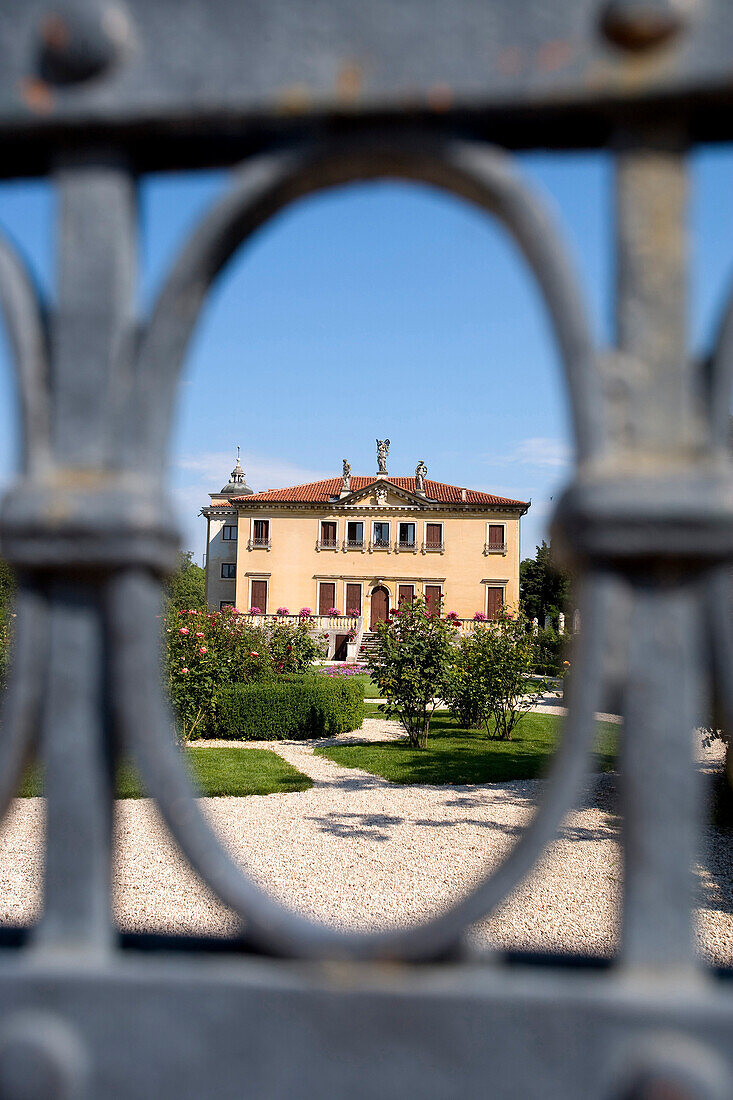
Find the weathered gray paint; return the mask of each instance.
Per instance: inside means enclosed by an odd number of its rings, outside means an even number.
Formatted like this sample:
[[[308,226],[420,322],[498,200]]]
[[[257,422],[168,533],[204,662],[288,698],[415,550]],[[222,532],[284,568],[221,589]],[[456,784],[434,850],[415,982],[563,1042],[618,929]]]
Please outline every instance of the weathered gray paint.
[[[0,174],[51,173],[59,197],[57,286],[48,304],[12,244],[0,236],[0,300],[16,365],[25,438],[23,473],[2,503],[2,552],[20,571],[14,663],[1,714],[0,811],[6,811],[30,751],[40,750],[47,768],[48,826],[44,913],[36,930],[0,933],[0,1097],[453,1097],[458,1095],[578,1100],[666,1095],[713,1100],[733,1093],[733,985],[696,961],[691,944],[692,860],[701,836],[699,793],[691,757],[691,728],[714,705],[733,727],[733,637],[728,574],[733,548],[733,484],[726,435],[733,368],[733,304],[728,305],[708,359],[693,361],[686,332],[685,160],[690,142],[731,138],[733,95],[725,0],[541,0],[378,0],[360,5],[331,0],[127,0],[124,6],[80,0],[54,16],[41,0],[0,4]],[[405,931],[342,933],[285,909],[229,858],[201,812],[174,742],[160,682],[157,610],[161,576],[176,562],[163,472],[179,371],[205,296],[232,253],[279,210],[303,195],[346,182],[387,176],[427,182],[460,196],[499,219],[515,238],[544,295],[563,363],[577,447],[578,469],[558,508],[555,531],[581,572],[582,636],[573,664],[568,724],[537,813],[502,866],[447,912]],[[620,957],[610,966],[600,960],[474,957],[465,930],[500,904],[533,867],[583,786],[596,712],[611,689],[622,700],[626,721],[622,754],[626,880]],[[111,767],[120,754],[133,757],[181,849],[206,884],[242,918],[243,935],[225,942],[117,935],[110,917]],[[505,149],[608,143],[617,155],[617,347],[599,352],[562,234]],[[136,175],[157,167],[234,165],[231,187],[204,217],[169,270],[149,317],[136,316]]]

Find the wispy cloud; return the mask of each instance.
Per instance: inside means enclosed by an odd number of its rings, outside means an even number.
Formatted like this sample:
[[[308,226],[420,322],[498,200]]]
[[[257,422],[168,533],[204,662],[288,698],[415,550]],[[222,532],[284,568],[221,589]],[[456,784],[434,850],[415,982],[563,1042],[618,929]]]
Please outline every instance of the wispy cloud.
[[[548,469],[564,469],[571,463],[571,451],[568,445],[562,440],[546,437],[532,437],[521,441],[505,457],[505,462]]]

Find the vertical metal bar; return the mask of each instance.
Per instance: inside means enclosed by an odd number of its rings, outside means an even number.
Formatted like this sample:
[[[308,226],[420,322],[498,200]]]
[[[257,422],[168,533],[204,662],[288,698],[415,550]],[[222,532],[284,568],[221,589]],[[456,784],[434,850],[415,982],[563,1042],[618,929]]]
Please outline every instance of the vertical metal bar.
[[[125,164],[112,154],[86,153],[65,161],[55,174],[60,197],[58,276],[58,301],[52,332],[52,388],[53,414],[52,437],[55,458],[66,466],[107,468],[115,465],[121,428],[122,400],[128,391],[135,336],[134,300],[136,272],[137,233],[135,181]]]
[[[623,831],[625,870],[622,953],[625,964],[643,966],[686,966],[692,958],[691,916],[694,899],[694,865],[699,837],[700,778],[692,762],[692,732],[701,717],[699,662],[704,649],[699,620],[700,582],[684,584],[681,576],[662,586],[656,577],[648,584],[636,583],[631,624],[623,742],[621,758]]]
[[[56,465],[49,475],[61,487],[82,493],[88,483],[95,487],[117,465],[117,447],[122,427],[121,407],[129,384],[135,332],[134,311],[135,261],[137,229],[133,178],[127,167],[111,155],[88,151],[64,162],[55,175],[61,197],[57,306],[52,333],[52,458]],[[47,811],[46,882],[45,910],[36,942],[45,946],[104,948],[112,939],[109,897],[112,806],[113,740],[106,710],[105,582],[102,574],[75,572],[69,566],[48,584],[50,627],[49,684],[42,726],[42,753]]]
[[[633,578],[633,605],[622,756],[622,796],[625,869],[622,958],[627,966],[687,966],[692,960],[691,911],[699,813],[697,779],[692,762],[692,733],[700,714],[699,630],[695,601],[700,595],[694,582],[686,583],[682,569],[659,563]],[[686,247],[684,222],[687,189],[683,142],[680,135],[658,127],[625,136],[617,167],[618,260],[617,309],[618,337],[627,375],[628,407],[626,421],[630,428],[623,451],[616,450],[619,472],[666,476],[677,466],[688,466],[703,433],[687,345]]]
[[[47,817],[44,914],[35,940],[41,946],[103,948],[111,943],[110,878],[112,822],[112,754],[107,734],[104,624],[98,586],[57,582],[52,583],[49,639],[51,654],[43,719],[42,750]]]

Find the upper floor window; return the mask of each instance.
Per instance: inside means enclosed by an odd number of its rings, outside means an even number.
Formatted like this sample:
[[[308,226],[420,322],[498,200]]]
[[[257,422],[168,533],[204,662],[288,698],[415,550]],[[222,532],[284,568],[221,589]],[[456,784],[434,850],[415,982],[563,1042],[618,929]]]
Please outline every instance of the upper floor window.
[[[390,526],[389,522],[374,522],[373,527],[373,545],[376,547],[383,547],[388,548],[390,544]]]
[[[443,523],[426,523],[425,534],[425,541],[424,546],[425,550],[435,550],[439,551],[443,549]]]
[[[236,575],[236,567],[235,563],[222,563],[221,568],[221,579],[235,579]]]
[[[270,543],[270,537],[269,520],[258,519],[253,521],[253,535],[252,542],[255,547],[268,547]]]
[[[398,540],[400,549],[414,549],[415,545],[415,534],[416,528],[414,522],[400,522],[399,527],[399,535]]]
[[[503,553],[506,549],[506,533],[504,523],[492,524],[488,524],[486,549],[487,553]]]
[[[364,541],[364,524],[360,521],[349,521],[347,524],[347,548],[362,548]]]
[[[237,538],[237,525],[224,525],[222,531],[222,539],[225,541],[235,541]]]
[[[320,525],[320,547],[327,549],[337,549],[337,523],[334,521],[322,521]]]

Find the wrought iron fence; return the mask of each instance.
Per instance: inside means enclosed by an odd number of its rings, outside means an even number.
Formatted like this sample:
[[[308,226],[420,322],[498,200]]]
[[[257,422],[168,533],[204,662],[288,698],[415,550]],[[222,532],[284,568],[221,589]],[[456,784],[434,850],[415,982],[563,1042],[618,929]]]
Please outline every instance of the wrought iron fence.
[[[2,506],[2,551],[19,573],[15,657],[2,715],[0,808],[6,812],[31,751],[44,759],[47,818],[43,914],[35,928],[4,931],[0,956],[0,1096],[9,1097],[375,1096],[577,1098],[729,1096],[733,1090],[731,982],[696,959],[692,941],[693,865],[701,832],[700,793],[691,758],[691,731],[712,702],[733,721],[733,633],[728,600],[733,516],[727,425],[733,363],[733,304],[702,362],[691,355],[685,325],[687,160],[692,145],[731,138],[733,88],[726,0],[469,0],[273,1],[268,5],[220,0],[79,0],[62,9],[4,0],[0,36],[0,128],[6,177],[49,175],[58,199],[58,280],[48,301],[9,239],[0,240],[0,298],[17,372],[24,437],[23,472]],[[545,298],[563,363],[577,448],[577,469],[557,511],[556,529],[582,573],[582,645],[577,648],[566,731],[536,815],[503,864],[452,905],[414,928],[343,933],[286,909],[230,858],[201,810],[175,746],[158,673],[157,608],[161,581],[176,555],[162,476],[181,361],[209,288],[236,249],[289,202],[324,188],[387,176],[435,185],[465,199],[502,222],[522,251]],[[625,720],[622,759],[624,882],[621,946],[617,960],[472,957],[466,930],[502,902],[535,865],[583,785],[594,721],[609,678],[622,695]],[[180,849],[212,892],[242,918],[243,936],[225,942],[119,934],[111,917],[112,771],[119,756],[132,757]],[[552,215],[516,164],[512,149],[611,148],[616,166],[617,341],[610,350],[597,347],[578,279]],[[146,172],[237,164],[229,191],[207,212],[170,268],[149,317],[137,316],[137,179]]]

